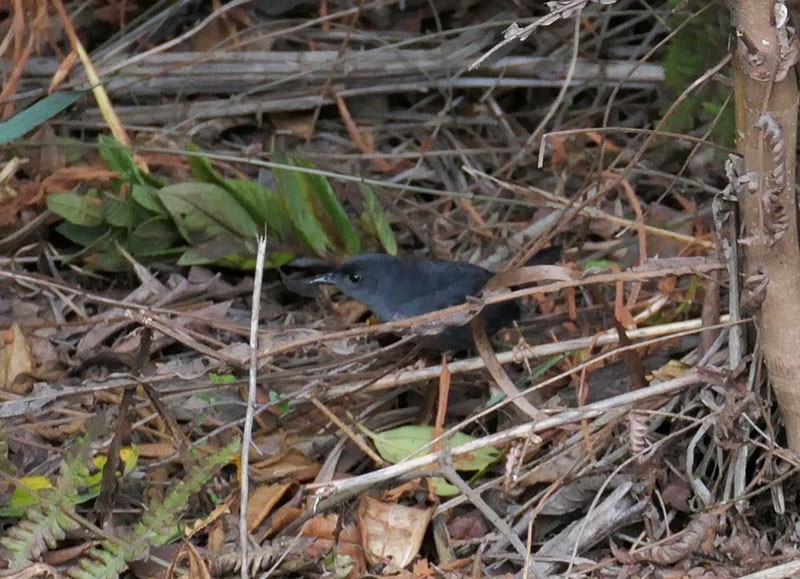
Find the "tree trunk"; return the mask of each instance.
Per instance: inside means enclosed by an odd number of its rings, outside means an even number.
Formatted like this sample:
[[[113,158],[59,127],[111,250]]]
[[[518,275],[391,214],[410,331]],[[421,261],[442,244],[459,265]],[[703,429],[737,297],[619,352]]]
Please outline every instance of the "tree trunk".
[[[757,318],[759,342],[786,426],[789,448],[800,452],[800,262],[795,185],[798,91],[794,65],[797,60],[798,46],[794,31],[781,13],[786,7],[775,0],[731,0],[736,45],[734,54],[737,139],[737,147],[744,160],[739,165],[734,187],[738,197],[744,232],[739,242],[744,251],[744,283],[743,302]]]

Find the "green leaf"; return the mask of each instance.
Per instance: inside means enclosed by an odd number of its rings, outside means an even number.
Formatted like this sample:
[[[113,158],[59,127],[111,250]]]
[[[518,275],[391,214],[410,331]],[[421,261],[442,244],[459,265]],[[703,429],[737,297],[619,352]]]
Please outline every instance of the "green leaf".
[[[287,264],[294,260],[297,256],[295,253],[287,251],[273,251],[266,256],[265,263],[265,267],[270,268],[277,268]]]
[[[328,180],[324,176],[310,173],[297,172],[297,177],[305,182],[308,193],[319,206],[323,216],[329,220],[333,230],[341,242],[346,254],[353,255],[360,253],[361,245],[359,237],[343,207],[337,198]],[[305,160],[294,157],[290,161],[299,167],[310,168],[315,168],[313,164]]]
[[[268,235],[279,240],[291,240],[294,236],[289,217],[285,207],[281,200],[275,192],[267,187],[251,181],[236,179],[227,179],[223,182],[226,188],[259,224],[266,224]]]
[[[619,264],[612,260],[607,260],[601,259],[599,260],[590,260],[585,263],[584,268],[588,270],[588,269],[601,271],[614,270],[615,268],[619,268]]]
[[[85,262],[95,269],[110,272],[122,272],[129,271],[131,267],[130,263],[121,255],[115,242],[103,245],[98,245],[98,249],[86,255]]]
[[[181,183],[165,187],[158,191],[158,196],[172,218],[181,234],[192,246],[212,241],[228,243],[238,241],[237,245],[242,248],[244,239],[254,244],[256,238],[259,233],[259,229],[256,223],[239,203],[224,188],[208,183]]]
[[[252,270],[255,266],[255,259],[232,253],[225,253],[214,247],[211,241],[209,246],[205,244],[198,247],[189,248],[182,254],[177,263],[182,266],[214,264],[224,267],[246,270]]]
[[[75,91],[73,92],[58,92],[43,98],[5,122],[0,123],[0,145],[6,144],[23,136],[59,113],[74,103],[89,91]]]
[[[131,186],[130,193],[131,198],[142,207],[153,213],[165,216],[168,214],[158,196],[158,189],[148,185],[135,184]]]
[[[104,224],[89,227],[80,225],[66,221],[57,224],[56,231],[70,241],[78,245],[85,247],[93,245],[104,234],[108,231],[108,226]]]
[[[283,202],[273,190],[250,180],[226,178],[218,172],[207,158],[200,156],[189,156],[188,162],[192,176],[198,181],[218,185],[226,189],[252,217],[262,230],[265,223],[269,235],[281,241],[293,238],[293,231],[289,217]],[[191,151],[200,151],[199,147],[191,144],[186,147]]]
[[[271,390],[268,393],[269,399],[275,409],[280,414],[287,414],[292,411],[292,407],[288,399],[288,395],[279,393],[275,391]]]
[[[140,169],[136,164],[130,149],[112,137],[101,135],[98,137],[99,143],[99,152],[105,161],[109,168],[119,173],[123,180],[128,183],[135,184],[145,184],[145,180]]]
[[[407,458],[431,452],[429,445],[433,439],[434,429],[428,426],[408,425],[377,434],[373,433],[368,433],[382,458],[391,463],[398,463]],[[456,469],[466,471],[475,471],[480,470],[497,461],[501,454],[498,450],[492,447],[485,447],[471,454],[454,457],[454,465]],[[444,445],[451,447],[459,446],[474,441],[474,437],[458,432],[443,441]]]
[[[207,158],[199,155],[188,155],[187,160],[192,177],[197,181],[220,185],[224,185],[224,179],[220,173],[216,170]],[[192,143],[189,143],[186,147],[188,151],[197,152],[201,152],[200,148]]]
[[[96,196],[87,194],[86,195],[69,192],[62,192],[49,194],[46,199],[47,207],[52,211],[66,220],[76,225],[89,226],[95,226],[103,223],[103,208],[101,202]]]
[[[144,257],[162,255],[176,243],[180,240],[180,236],[177,231],[173,222],[169,219],[165,217],[153,217],[137,225],[129,237],[127,245],[132,250],[132,254],[138,257]]]
[[[443,497],[451,497],[460,494],[460,490],[455,486],[451,484],[444,479],[439,477],[431,477],[430,479],[431,485],[436,495]]]
[[[15,518],[22,517],[32,506],[40,504],[39,494],[44,494],[43,491],[54,488],[49,478],[42,475],[27,476],[20,479],[20,484],[16,486],[10,498],[0,510],[0,517],[9,518]],[[33,495],[28,489],[37,492]]]
[[[273,173],[277,191],[283,201],[292,224],[300,237],[309,248],[321,257],[331,245],[331,241],[315,214],[314,206],[310,190],[310,184],[298,171],[285,168],[274,168]],[[276,154],[276,163],[288,164],[287,158],[281,154]]]
[[[361,216],[362,226],[372,235],[377,238],[386,252],[391,255],[397,255],[397,242],[386,215],[373,189],[364,182],[360,186],[364,202],[364,211]]]
[[[194,248],[190,248],[183,252],[177,261],[177,265],[182,266],[207,265],[212,264],[215,260],[206,256],[200,251],[199,251]]]
[[[213,239],[195,245],[187,250],[182,256],[179,261],[179,265],[196,265],[220,262],[221,259],[229,258],[233,259],[237,255],[242,256],[246,252],[243,240],[228,237],[220,236]]]
[[[134,224],[134,212],[131,203],[125,201],[114,195],[107,193],[103,193],[103,206],[105,221],[111,225],[128,229]]]
[[[66,257],[67,262],[75,261],[81,258],[93,268],[108,271],[127,271],[131,267],[120,255],[116,244],[123,235],[125,230],[104,225],[103,227],[97,228],[99,232],[94,238],[84,245],[84,249]],[[70,233],[69,227],[79,227],[69,223],[63,223],[58,226],[57,230],[68,238]],[[91,231],[85,231],[84,235],[88,236]]]
[[[237,376],[231,373],[224,374],[220,374],[213,372],[209,372],[208,376],[212,383],[216,385],[227,384],[236,382],[239,378]]]

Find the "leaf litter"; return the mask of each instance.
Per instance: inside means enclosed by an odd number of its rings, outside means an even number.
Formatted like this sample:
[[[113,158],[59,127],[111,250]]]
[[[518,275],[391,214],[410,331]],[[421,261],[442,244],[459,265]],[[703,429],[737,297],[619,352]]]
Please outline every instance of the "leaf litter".
[[[609,105],[614,124],[647,127],[664,73],[661,63],[640,61],[653,39],[613,17],[623,3],[644,28],[665,32],[661,9],[621,1],[607,10],[587,8],[567,101],[553,101],[553,89],[562,87],[574,23],[561,19],[468,72],[465,68],[495,46],[510,23],[530,24],[539,15],[515,5],[513,14],[468,1],[434,14],[429,3],[366,4],[359,19],[345,2],[264,6],[222,5],[201,44],[188,14],[161,30],[149,15],[140,28],[115,34],[90,17],[77,29],[82,38],[94,24],[107,38],[89,45],[121,121],[134,136],[136,156],[101,145],[102,162],[80,132],[104,131],[103,110],[87,97],[49,120],[79,153],[60,167],[32,157],[2,183],[34,200],[33,190],[73,226],[56,233],[43,221],[25,239],[4,228],[0,320],[3,329],[2,470],[1,498],[12,502],[11,487],[35,473],[54,485],[68,449],[88,439],[98,455],[109,449],[111,436],[139,453],[129,470],[102,474],[120,479],[111,499],[119,511],[101,533],[138,521],[144,504],[158,505],[193,462],[184,444],[212,454],[240,434],[245,405],[252,279],[247,258],[260,222],[272,218],[274,266],[298,256],[343,257],[364,247],[495,265],[498,269],[553,242],[564,247],[557,284],[535,291],[539,273],[507,271],[505,287],[525,284],[527,315],[496,336],[507,376],[545,416],[537,425],[511,402],[490,395],[494,383],[479,356],[452,357],[443,444],[420,449],[418,432],[431,424],[430,390],[443,370],[439,359],[364,322],[364,310],[334,295],[296,297],[269,270],[259,319],[259,399],[251,451],[250,566],[289,576],[392,574],[419,577],[529,574],[542,577],[736,576],[793,558],[795,522],[790,479],[796,464],[779,448],[777,413],[756,374],[728,370],[726,334],[703,350],[697,337],[715,254],[707,210],[723,172],[704,157],[679,165],[685,149],[676,141],[641,150],[643,141],[627,131],[557,135],[544,145],[545,167],[532,162],[541,144],[528,138],[553,105],[552,130],[603,126],[595,103],[622,81],[627,92]],[[181,511],[193,552],[164,551],[193,576],[231,576],[238,563],[238,470],[230,460]],[[60,62],[44,42],[35,50],[45,67],[25,69],[9,91],[46,89]],[[361,430],[399,437],[415,457],[378,464]],[[649,384],[635,391],[621,349],[641,358]],[[17,201],[2,220],[22,229],[33,206]],[[102,523],[88,494],[71,507],[87,521]],[[166,576],[164,568],[133,564],[129,576]],[[189,134],[209,163],[186,161]],[[591,74],[591,60],[635,69]],[[631,344],[618,345],[612,317],[620,321]],[[601,301],[584,288],[599,274]],[[62,89],[83,89],[77,69]],[[166,226],[177,233],[144,246]],[[437,479],[457,492],[437,495]],[[66,568],[78,565],[78,553],[61,561]],[[131,49],[145,39],[158,50]],[[469,470],[463,462],[489,455]],[[641,163],[619,169],[641,152]],[[602,175],[592,167],[605,154]],[[259,167],[273,179],[256,180]],[[95,193],[78,186],[89,178]],[[21,71],[28,57],[16,52]],[[69,531],[73,543],[86,537]]]

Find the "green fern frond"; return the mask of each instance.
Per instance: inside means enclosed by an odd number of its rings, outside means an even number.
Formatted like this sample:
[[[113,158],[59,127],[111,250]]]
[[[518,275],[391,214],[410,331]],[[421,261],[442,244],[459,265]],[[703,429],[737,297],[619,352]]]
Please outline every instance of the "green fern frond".
[[[66,535],[66,531],[76,529],[79,525],[60,509],[56,507],[43,509],[39,508],[32,508],[26,514],[27,518],[8,530],[3,538],[0,538],[0,543],[6,550],[10,558],[10,568],[19,569],[27,566],[33,561],[38,559],[47,548],[55,548],[58,541],[63,540]]]
[[[67,575],[73,579],[117,579],[127,567],[127,562],[131,560],[129,550],[123,546],[110,541],[104,541],[100,546],[92,549],[85,558],[80,561],[77,566],[70,569]]]
[[[223,466],[230,463],[232,456],[237,455],[240,443],[237,439],[210,456],[204,456],[190,467],[184,479],[175,485],[160,504],[150,506],[132,532],[121,537],[119,542],[104,541],[89,552],[79,565],[68,572],[68,576],[74,579],[92,579],[115,578],[127,567],[127,562],[144,558],[151,547],[162,545],[174,540],[181,535],[180,522],[189,501],[215,474]]]
[[[24,519],[14,526],[8,529],[4,537],[0,538],[0,545],[7,551],[12,569],[22,568],[39,559],[42,553],[48,548],[54,548],[58,542],[66,536],[66,532],[78,528],[78,523],[71,517],[75,512],[75,505],[79,503],[80,485],[87,477],[80,478],[82,473],[88,473],[90,437],[86,436],[80,439],[65,455],[61,463],[55,487],[39,490],[27,489],[39,502],[26,510]]]

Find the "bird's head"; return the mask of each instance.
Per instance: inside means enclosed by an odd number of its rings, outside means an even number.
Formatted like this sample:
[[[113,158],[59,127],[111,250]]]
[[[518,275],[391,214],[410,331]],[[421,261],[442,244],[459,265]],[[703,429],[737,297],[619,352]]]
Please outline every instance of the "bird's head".
[[[320,284],[329,284],[334,286],[347,296],[357,300],[369,307],[376,316],[382,320],[389,321],[395,317],[398,305],[394,303],[396,297],[402,299],[402,292],[393,291],[391,286],[396,283],[391,280],[398,275],[397,266],[399,259],[386,254],[362,254],[349,259],[329,272],[311,279],[309,283]]]

